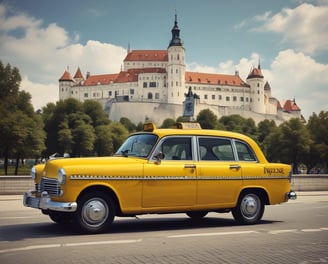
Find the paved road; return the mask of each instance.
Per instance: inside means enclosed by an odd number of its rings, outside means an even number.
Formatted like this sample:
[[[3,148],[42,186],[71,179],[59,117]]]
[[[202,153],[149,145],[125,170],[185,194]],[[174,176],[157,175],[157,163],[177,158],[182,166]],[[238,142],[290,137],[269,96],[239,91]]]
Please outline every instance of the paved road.
[[[22,196],[0,196],[0,263],[48,263],[183,263],[297,263],[301,264],[320,263],[328,263],[328,192],[313,192],[309,193],[299,193],[298,199],[281,205],[267,207],[261,224],[252,226],[237,225],[230,214],[210,214],[200,223],[194,223],[183,214],[163,215],[149,215],[136,218],[116,218],[111,231],[105,234],[93,235],[79,235],[68,229],[51,222],[48,217],[43,215],[38,210],[22,207]]]

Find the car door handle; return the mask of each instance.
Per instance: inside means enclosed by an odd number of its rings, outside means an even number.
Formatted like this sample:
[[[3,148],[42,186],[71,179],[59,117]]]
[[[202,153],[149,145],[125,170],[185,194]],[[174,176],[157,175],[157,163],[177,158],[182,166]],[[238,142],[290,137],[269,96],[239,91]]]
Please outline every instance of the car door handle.
[[[196,167],[196,165],[194,164],[186,164],[185,163],[184,168],[188,168],[195,169]]]
[[[238,170],[242,167],[238,164],[231,164],[230,167],[230,169],[234,169]]]

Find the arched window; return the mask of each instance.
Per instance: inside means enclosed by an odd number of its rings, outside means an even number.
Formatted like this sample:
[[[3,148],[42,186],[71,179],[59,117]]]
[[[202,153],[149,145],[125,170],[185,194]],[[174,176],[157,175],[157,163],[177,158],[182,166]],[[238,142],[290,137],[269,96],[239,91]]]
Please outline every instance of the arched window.
[[[153,99],[153,95],[150,91],[148,94],[148,99]]]

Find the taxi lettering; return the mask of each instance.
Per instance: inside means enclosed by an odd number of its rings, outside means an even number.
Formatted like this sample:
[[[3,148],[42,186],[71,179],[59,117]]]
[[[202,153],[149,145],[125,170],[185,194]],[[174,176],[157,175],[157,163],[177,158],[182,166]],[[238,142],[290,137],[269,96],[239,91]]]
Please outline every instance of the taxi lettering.
[[[284,169],[282,168],[264,168],[264,174],[270,174],[268,175],[275,174],[284,174]]]

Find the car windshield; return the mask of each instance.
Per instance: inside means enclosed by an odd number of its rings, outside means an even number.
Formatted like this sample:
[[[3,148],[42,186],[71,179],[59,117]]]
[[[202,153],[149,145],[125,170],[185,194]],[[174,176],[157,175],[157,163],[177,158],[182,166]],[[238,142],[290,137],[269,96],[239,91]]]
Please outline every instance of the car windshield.
[[[153,134],[135,134],[126,139],[126,140],[117,151],[114,155],[122,155],[127,157],[129,156],[144,157],[142,158],[148,157],[155,144],[157,140],[157,136]]]

